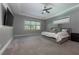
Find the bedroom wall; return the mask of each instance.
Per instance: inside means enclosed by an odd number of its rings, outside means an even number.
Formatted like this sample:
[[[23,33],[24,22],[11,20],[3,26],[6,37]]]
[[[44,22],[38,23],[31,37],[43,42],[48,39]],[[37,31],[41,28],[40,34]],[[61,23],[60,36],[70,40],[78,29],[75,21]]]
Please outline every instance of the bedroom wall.
[[[60,20],[64,18],[69,17],[69,15],[65,16],[62,16],[58,17],[60,16],[53,18],[49,19],[45,22],[47,23],[46,30],[48,30],[49,31],[51,27],[58,27],[58,25],[53,24],[53,21]],[[70,23],[66,24],[64,24],[63,23],[62,28],[70,28]]]
[[[66,17],[70,17],[70,25],[66,24],[67,25],[63,25],[63,27],[67,28],[65,27],[70,28],[72,29],[72,33],[79,33],[79,26],[78,28],[79,24],[79,7],[76,8],[71,10],[58,16],[48,19],[46,22],[48,26],[45,28],[48,30],[52,27],[53,27],[55,26],[51,23],[55,20],[59,20]]]
[[[11,27],[6,26],[2,26],[1,28],[0,26],[0,51],[4,46],[5,45],[9,42],[8,41],[13,39],[13,28]]]
[[[25,16],[19,15],[15,15],[14,18],[14,34],[15,36],[22,35],[33,35],[41,33],[40,32],[45,30],[45,21],[33,18]],[[41,31],[32,32],[28,32],[25,30],[24,29],[24,21],[26,20],[30,20],[37,21],[41,22]]]
[[[3,14],[4,10],[2,9],[4,9],[1,3],[0,4],[0,53],[2,49],[6,44],[7,42],[13,38],[13,27],[6,26],[2,25],[3,18]]]
[[[0,2],[0,26],[2,26],[2,6]]]
[[[75,11],[71,16],[71,24],[72,32],[75,33],[79,33],[79,8],[77,11],[76,9],[76,13]]]

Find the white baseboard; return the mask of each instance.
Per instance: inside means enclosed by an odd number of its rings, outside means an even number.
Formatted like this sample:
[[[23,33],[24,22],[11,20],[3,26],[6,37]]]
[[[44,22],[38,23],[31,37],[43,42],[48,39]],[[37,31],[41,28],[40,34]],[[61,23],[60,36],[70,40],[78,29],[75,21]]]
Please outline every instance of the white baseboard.
[[[31,35],[40,34],[38,33],[31,33],[33,34],[29,33],[31,34],[27,34],[19,35],[15,35],[14,37],[26,36]]]
[[[1,56],[6,49],[13,39],[12,37],[4,46],[0,51],[0,54]]]
[[[21,35],[15,35],[14,37],[25,36],[27,35],[25,34]]]

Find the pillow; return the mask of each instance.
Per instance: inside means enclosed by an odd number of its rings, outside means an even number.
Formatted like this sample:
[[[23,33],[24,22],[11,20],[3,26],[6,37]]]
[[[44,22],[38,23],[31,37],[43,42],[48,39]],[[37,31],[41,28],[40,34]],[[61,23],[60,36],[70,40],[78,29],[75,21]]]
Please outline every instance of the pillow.
[[[61,32],[61,28],[55,28],[51,29],[51,32],[56,33]]]
[[[57,32],[61,32],[61,28],[56,28],[56,32],[59,33]]]
[[[54,28],[49,31],[55,33],[56,33],[56,29]]]
[[[67,32],[69,30],[65,29],[62,29],[62,32]]]

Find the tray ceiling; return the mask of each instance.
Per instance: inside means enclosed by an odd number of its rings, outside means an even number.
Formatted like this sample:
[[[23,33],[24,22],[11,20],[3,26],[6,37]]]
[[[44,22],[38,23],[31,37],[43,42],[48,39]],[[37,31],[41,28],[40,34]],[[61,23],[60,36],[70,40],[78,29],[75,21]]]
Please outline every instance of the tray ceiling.
[[[38,3],[8,3],[9,6],[13,13],[15,14],[27,16],[39,19],[46,19],[54,17],[59,15],[67,11],[68,13],[68,11],[73,9],[74,7],[79,6],[79,4],[77,3],[50,3],[52,4],[49,3],[52,8],[50,11],[50,13],[42,14],[40,13],[42,13],[43,5],[44,4]]]

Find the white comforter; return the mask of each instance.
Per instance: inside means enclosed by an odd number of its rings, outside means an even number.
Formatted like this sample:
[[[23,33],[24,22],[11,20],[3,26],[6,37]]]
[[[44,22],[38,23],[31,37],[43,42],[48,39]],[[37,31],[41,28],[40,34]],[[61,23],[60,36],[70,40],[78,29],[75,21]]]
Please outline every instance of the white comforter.
[[[46,36],[56,38],[56,42],[58,42],[62,40],[64,38],[69,37],[69,34],[66,32],[60,32],[56,33],[48,32],[42,32],[41,34]]]

